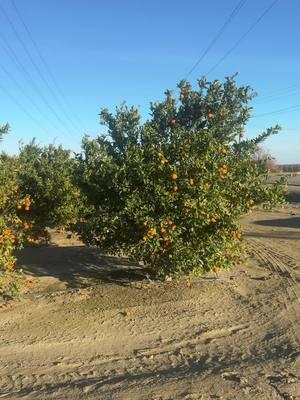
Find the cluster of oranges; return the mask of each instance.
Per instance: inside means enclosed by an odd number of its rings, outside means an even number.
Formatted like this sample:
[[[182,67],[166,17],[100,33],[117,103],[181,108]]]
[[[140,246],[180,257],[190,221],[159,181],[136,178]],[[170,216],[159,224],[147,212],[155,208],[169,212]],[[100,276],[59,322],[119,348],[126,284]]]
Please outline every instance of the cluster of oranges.
[[[176,183],[176,179],[177,181],[178,177],[176,173],[172,173],[174,174],[171,174],[171,179],[173,182],[174,183],[172,188],[173,192],[177,192],[178,190],[179,189],[177,184]]]
[[[176,182],[178,178],[178,175],[176,173],[172,173],[174,174],[171,174],[171,180],[173,181],[173,185],[172,189],[175,193],[176,192],[180,189],[179,188]],[[195,179],[191,178],[187,179],[187,181],[188,185],[193,186],[194,186],[196,182]]]
[[[157,233],[156,228],[152,228],[148,230],[146,235],[143,237],[144,241],[148,240],[148,239],[153,237],[156,236]]]
[[[232,237],[239,239],[241,238],[241,232],[239,231],[232,231],[231,233]]]
[[[17,204],[17,209],[20,210],[23,208],[23,204],[24,205],[24,209],[25,211],[29,211],[30,209],[31,201],[29,197],[26,197],[24,201],[19,201],[18,206]]]
[[[170,237],[170,230],[173,230],[173,232],[176,228],[176,224],[175,224],[170,220],[165,220],[163,223],[163,227],[160,228],[160,233],[162,234],[163,244],[164,249],[166,249],[170,246],[171,242]]]
[[[1,236],[0,234],[0,243],[3,243],[8,240],[10,243],[14,243],[16,242],[16,238],[10,230],[6,230],[6,232],[5,230]]]
[[[161,233],[163,243],[163,247],[165,248],[169,247],[171,241],[170,236],[170,232],[175,230],[176,228],[176,224],[175,224],[170,220],[165,220],[159,230],[160,235]],[[157,229],[155,228],[151,228],[147,231],[146,235],[143,236],[143,240],[146,241],[158,235]],[[144,221],[144,226],[148,225],[148,221]]]
[[[219,170],[221,175],[220,174],[221,179],[224,179],[228,173],[228,168],[226,164],[222,164]]]

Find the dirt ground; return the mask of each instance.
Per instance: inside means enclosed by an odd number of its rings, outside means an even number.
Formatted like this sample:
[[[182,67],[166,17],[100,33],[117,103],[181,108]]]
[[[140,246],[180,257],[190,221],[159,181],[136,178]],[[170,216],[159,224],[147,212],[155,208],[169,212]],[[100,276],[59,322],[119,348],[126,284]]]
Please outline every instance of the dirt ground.
[[[243,222],[244,237],[249,249],[249,257],[237,268],[216,278],[211,276],[187,282],[154,282],[145,276],[141,268],[123,259],[101,256],[94,250],[88,249],[74,239],[68,240],[63,233],[53,235],[54,246],[50,247],[25,249],[20,257],[26,274],[38,280],[20,302],[14,303],[12,308],[0,310],[0,398],[41,400],[118,399],[126,400],[221,399],[253,400],[300,399],[300,289],[300,185],[294,184],[290,189],[294,203],[274,212],[256,211],[246,217]]]

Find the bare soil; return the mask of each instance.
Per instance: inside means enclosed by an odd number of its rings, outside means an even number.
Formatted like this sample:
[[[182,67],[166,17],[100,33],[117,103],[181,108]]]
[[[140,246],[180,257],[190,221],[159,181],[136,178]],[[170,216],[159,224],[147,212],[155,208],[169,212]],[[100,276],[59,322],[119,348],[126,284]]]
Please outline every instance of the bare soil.
[[[178,282],[153,282],[140,267],[122,259],[100,255],[97,251],[85,247],[75,239],[68,240],[63,232],[54,234],[52,247],[25,249],[21,255],[21,262],[27,275],[33,279],[31,289],[20,302],[14,303],[12,308],[0,309],[0,398],[41,400],[118,399],[130,400],[217,399],[259,400],[300,399],[300,289],[300,207],[298,202],[273,212],[255,211],[243,220],[244,237],[249,250],[249,256],[239,267],[220,275]],[[293,188],[296,198],[300,193],[300,185]]]

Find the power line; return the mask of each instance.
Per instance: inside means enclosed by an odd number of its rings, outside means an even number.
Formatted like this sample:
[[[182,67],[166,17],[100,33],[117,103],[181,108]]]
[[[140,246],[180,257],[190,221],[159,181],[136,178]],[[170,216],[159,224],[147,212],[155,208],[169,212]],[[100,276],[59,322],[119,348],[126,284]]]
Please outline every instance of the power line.
[[[20,66],[23,71],[26,71],[27,79],[28,77],[35,90],[52,113],[60,123],[66,130],[71,136],[73,136],[68,127],[48,101],[44,96],[35,83],[30,74],[26,70],[22,64],[14,51],[8,42],[3,34],[1,34],[2,41],[6,44],[6,46],[10,51],[13,55],[13,59],[17,60],[17,64]],[[15,28],[6,12],[0,2],[0,8],[5,17],[8,21],[12,29],[25,51],[32,64],[33,64],[42,80],[45,82],[42,76],[39,68],[34,61],[25,44],[23,40],[20,36]]]
[[[190,70],[186,76],[185,80],[187,79],[198,66],[217,41],[226,29],[233,19],[235,17],[246,2],[248,0],[240,0],[229,16],[228,18],[219,30],[216,35],[209,44],[200,57]]]
[[[10,98],[10,100],[16,104],[23,112],[29,118],[37,125],[41,128],[42,131],[45,131],[49,134],[47,135],[51,135],[49,131],[43,127],[37,119],[24,107],[23,107],[22,103],[19,102],[6,88],[1,85],[0,84],[0,89],[4,92],[6,96]]]
[[[250,118],[257,118],[269,115],[277,114],[287,112],[296,111],[300,108],[300,104],[298,105],[292,106],[269,112],[264,113],[262,114],[254,115]]]
[[[0,45],[2,40],[2,47],[13,62],[22,73],[26,80],[48,108],[55,117],[66,130],[66,132],[72,136],[73,138],[73,136],[69,131],[64,122],[59,116],[44,96],[40,89],[39,89],[31,75],[25,68],[18,57],[13,49],[7,41],[4,35],[0,32],[0,40],[1,38]]]
[[[278,1],[279,0],[274,0],[255,21],[250,27],[239,39],[234,45],[234,46],[229,49],[224,55],[206,74],[207,75],[208,75],[213,71],[230,55],[239,45],[245,38],[259,23],[266,15],[275,5]]]
[[[299,91],[300,87],[300,84],[294,84],[278,90],[270,92],[269,94],[260,96],[258,98],[259,101],[262,100],[265,102],[265,100],[271,99],[283,96],[284,95],[292,95],[300,93]]]
[[[39,58],[50,78],[52,82],[55,87],[57,92],[60,96],[64,102],[65,104],[69,106],[67,103],[66,98],[60,88],[44,57],[39,48],[28,26],[22,16],[21,13],[16,5],[14,0],[11,0],[11,3],[29,38]],[[58,98],[55,93],[52,89],[47,82],[47,86],[55,97],[62,107],[62,109],[64,109],[64,105],[62,103]],[[74,127],[74,123],[65,110],[63,110],[65,115],[67,118],[72,124]],[[81,127],[80,129],[82,129],[82,124],[79,118],[77,117],[78,122]],[[73,115],[76,116],[76,114]],[[76,129],[78,128],[77,126]]]
[[[36,109],[40,114],[43,114],[44,118],[46,118],[53,126],[56,130],[59,130],[48,117],[43,111],[41,107],[35,103],[33,99],[27,94],[23,87],[14,77],[4,66],[0,64],[0,68],[5,74],[15,85],[23,95]]]

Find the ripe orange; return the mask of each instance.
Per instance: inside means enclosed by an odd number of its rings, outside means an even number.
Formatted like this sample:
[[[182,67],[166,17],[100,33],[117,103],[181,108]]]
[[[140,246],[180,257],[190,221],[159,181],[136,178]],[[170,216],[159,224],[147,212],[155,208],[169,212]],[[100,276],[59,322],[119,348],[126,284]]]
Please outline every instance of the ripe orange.
[[[178,191],[178,186],[176,185],[173,186],[173,191],[176,192]]]
[[[214,118],[214,114],[212,113],[208,113],[208,120],[210,120]]]
[[[171,176],[172,181],[173,180],[177,180],[178,177],[176,173],[173,173]]]
[[[170,119],[170,125],[175,126],[176,124],[176,119],[172,119],[171,121]]]
[[[22,205],[20,204],[18,204],[17,206],[17,210],[18,208],[19,210],[22,209]]]
[[[166,232],[166,228],[163,228],[163,226],[160,230],[161,233],[165,233]]]
[[[195,183],[194,179],[189,179],[188,182],[191,186],[195,184]]]
[[[156,229],[155,228],[151,228],[147,233],[148,238],[149,237],[152,237],[156,235]]]
[[[29,211],[30,209],[30,207],[29,206],[25,206],[25,211]]]

